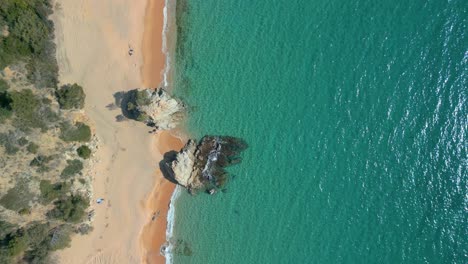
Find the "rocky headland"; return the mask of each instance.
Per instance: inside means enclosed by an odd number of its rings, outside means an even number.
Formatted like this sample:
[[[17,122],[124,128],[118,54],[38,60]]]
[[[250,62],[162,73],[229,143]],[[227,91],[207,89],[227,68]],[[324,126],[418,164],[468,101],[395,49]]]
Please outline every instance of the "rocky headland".
[[[198,142],[193,139],[188,140],[184,147],[179,152],[173,151],[165,153],[164,158],[160,163],[160,168],[165,178],[188,189],[191,194],[200,191],[206,191],[212,194],[226,183],[229,177],[225,168],[241,162],[240,153],[247,148],[246,142],[242,139],[229,136],[205,136]],[[154,128],[151,132],[155,132],[158,130],[170,130],[176,128],[186,114],[186,105],[180,100],[173,97],[163,88],[137,90],[137,89],[126,92],[122,92],[115,94],[116,104],[121,106],[123,115],[128,118],[143,122],[149,126]]]
[[[189,140],[185,146],[179,152],[174,155],[169,155],[161,164],[161,168],[166,177],[185,187],[192,193],[205,190],[213,194],[219,188],[223,187],[228,180],[229,176],[225,168],[241,162],[240,153],[248,147],[246,143],[243,139],[227,136],[204,136],[198,143],[194,140]]]
[[[136,89],[126,92],[121,92],[114,95],[117,105],[120,105],[122,112],[125,117],[146,123],[148,126],[156,128],[158,130],[169,130],[175,128],[183,118],[185,113],[185,106],[181,101],[176,98],[171,96],[165,89],[161,88],[153,89],[148,88],[146,89]]]

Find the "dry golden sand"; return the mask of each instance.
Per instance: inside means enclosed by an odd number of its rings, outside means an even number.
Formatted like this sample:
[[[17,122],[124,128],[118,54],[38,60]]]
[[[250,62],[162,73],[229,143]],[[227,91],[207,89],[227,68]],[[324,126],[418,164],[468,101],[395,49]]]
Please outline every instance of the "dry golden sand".
[[[141,87],[156,87],[160,84],[164,61],[164,57],[161,51],[162,16],[163,0],[134,1],[124,0],[61,0],[56,2],[56,11],[52,17],[56,27],[57,54],[60,70],[60,83],[76,82],[84,87],[87,96],[85,110],[91,121],[100,144],[95,154],[99,162],[95,165],[93,175],[93,186],[94,198],[105,198],[105,204],[98,205],[93,202],[91,206],[95,210],[94,231],[85,236],[74,236],[71,247],[56,254],[60,263],[163,263],[164,259],[159,254],[159,248],[165,242],[166,216],[170,199],[174,186],[161,176],[158,166],[164,152],[182,147],[182,141],[168,132],[156,135],[147,133],[148,129],[145,125],[132,121],[116,122],[114,117],[121,112],[104,107],[113,102],[113,93]],[[161,211],[157,219],[151,221],[153,212]],[[134,48],[134,55],[128,56],[129,47]]]

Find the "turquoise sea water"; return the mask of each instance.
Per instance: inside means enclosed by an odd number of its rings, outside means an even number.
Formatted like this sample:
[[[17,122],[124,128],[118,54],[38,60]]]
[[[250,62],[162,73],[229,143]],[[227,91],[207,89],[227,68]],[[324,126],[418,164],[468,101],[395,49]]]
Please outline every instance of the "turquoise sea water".
[[[212,196],[201,194],[193,197],[184,192],[176,202],[174,240],[184,240],[193,252],[191,256],[175,255],[174,263],[468,263],[467,121],[468,65],[468,2],[464,0],[389,0],[379,1],[363,0],[255,1],[247,0],[225,1],[213,0],[193,1],[179,0],[177,22],[180,26],[175,69],[175,92],[190,105],[189,133],[198,138],[206,134],[230,135],[244,138],[249,144],[242,163],[230,169],[234,177],[227,186],[227,192]]]

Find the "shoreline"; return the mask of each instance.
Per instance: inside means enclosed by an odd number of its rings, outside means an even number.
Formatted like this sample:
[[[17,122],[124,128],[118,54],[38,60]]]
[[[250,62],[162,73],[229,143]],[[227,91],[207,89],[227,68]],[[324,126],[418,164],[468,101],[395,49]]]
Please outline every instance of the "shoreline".
[[[141,71],[144,87],[148,88],[167,87],[168,85],[167,75],[169,74],[170,64],[169,49],[167,36],[168,32],[168,12],[167,1],[163,0],[155,1],[148,0],[147,4],[144,22],[144,30],[142,46],[143,64]],[[146,200],[144,208],[147,216],[146,223],[141,229],[140,240],[142,263],[166,263],[165,257],[161,253],[161,247],[166,243],[167,239],[166,234],[167,230],[169,205],[176,186],[164,178],[158,166],[156,166],[154,187]],[[181,136],[178,130],[160,131],[154,136],[154,141],[153,146],[161,158],[168,151],[181,149],[184,145],[185,138]]]

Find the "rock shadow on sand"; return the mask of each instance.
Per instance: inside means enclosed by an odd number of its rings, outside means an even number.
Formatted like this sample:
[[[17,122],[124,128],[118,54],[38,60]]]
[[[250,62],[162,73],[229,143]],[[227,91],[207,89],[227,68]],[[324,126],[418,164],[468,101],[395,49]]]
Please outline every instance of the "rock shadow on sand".
[[[168,151],[170,152],[166,152],[163,156],[163,158],[159,163],[159,167],[161,171],[164,178],[175,184],[179,184],[177,180],[175,179],[175,175],[173,170],[171,166],[171,163],[176,160],[178,152],[176,151]]]

